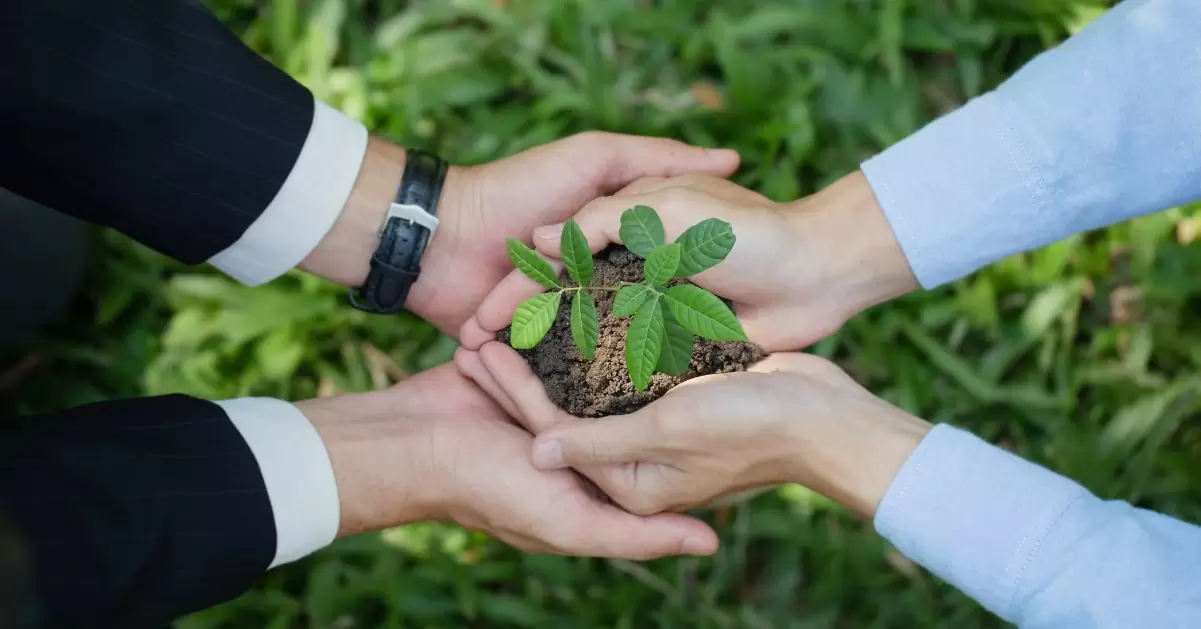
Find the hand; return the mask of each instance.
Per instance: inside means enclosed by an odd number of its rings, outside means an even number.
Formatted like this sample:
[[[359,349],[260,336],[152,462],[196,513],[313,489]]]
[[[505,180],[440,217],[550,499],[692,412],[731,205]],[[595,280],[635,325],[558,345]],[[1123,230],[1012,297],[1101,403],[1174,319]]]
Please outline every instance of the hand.
[[[335,471],[341,507],[340,536],[425,520],[449,519],[469,529],[481,530],[524,551],[644,559],[676,554],[712,554],[718,545],[716,534],[704,523],[682,515],[639,517],[595,500],[571,470],[539,470],[528,460],[533,437],[510,421],[496,404],[448,365],[425,372],[384,391],[314,400],[297,404],[317,428],[325,443]]]
[[[440,224],[421,262],[422,272],[406,303],[407,308],[447,332],[456,335],[484,297],[512,268],[506,253],[505,238],[528,240],[534,227],[565,220],[595,197],[612,192],[645,175],[667,176],[696,171],[726,177],[737,169],[739,158],[734,151],[696,148],[668,139],[588,132],[547,144],[482,166],[450,168],[438,208]],[[404,150],[373,138],[352,195],[333,229],[301,266],[313,273],[350,286],[360,286],[368,273],[370,257],[378,245],[377,233],[400,180],[404,164]]]
[[[668,242],[704,218],[719,218],[731,224],[738,241],[725,261],[691,278],[694,283],[734,302],[735,311],[750,339],[771,352],[802,348],[836,331],[849,317],[872,305],[912,290],[917,284],[865,179],[857,172],[813,196],[794,203],[777,203],[728,181],[702,174],[639,180],[616,195],[592,200],[575,217],[594,252],[619,241],[620,213],[635,205],[655,207],[662,219]],[[484,299],[475,317],[465,325],[460,337],[464,346],[475,350],[508,324],[519,303],[544,289],[520,273],[512,272]],[[542,254],[558,259],[561,223],[534,230],[534,245]]]
[[[791,482],[803,484],[870,518],[897,473],[928,431],[930,425],[876,398],[829,361],[806,354],[775,354],[746,372],[706,376],[684,382],[661,399],[630,415],[585,420],[571,416],[550,402],[541,383],[516,352],[499,342],[490,342],[477,353],[464,352],[457,360],[466,371],[486,368],[491,384],[537,436],[532,454],[533,463],[543,469],[577,468],[629,512],[643,514],[683,510],[709,504],[719,497],[760,486]]]

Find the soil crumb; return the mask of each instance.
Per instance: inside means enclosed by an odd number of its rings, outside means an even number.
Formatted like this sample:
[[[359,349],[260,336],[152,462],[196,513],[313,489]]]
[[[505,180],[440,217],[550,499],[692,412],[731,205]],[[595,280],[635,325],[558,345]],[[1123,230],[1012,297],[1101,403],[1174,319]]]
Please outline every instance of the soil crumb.
[[[585,360],[572,340],[570,328],[570,300],[563,299],[555,323],[545,338],[533,349],[519,351],[543,382],[551,400],[571,414],[582,417],[599,417],[630,413],[661,397],[680,382],[704,375],[742,371],[767,355],[758,347],[746,342],[718,342],[696,338],[689,370],[679,377],[656,373],[645,392],[636,391],[625,368],[624,341],[630,318],[619,318],[610,314],[614,292],[598,291],[593,293],[597,301],[599,320],[599,336],[595,360]],[[623,247],[615,246],[603,251],[595,257],[595,278],[590,284],[614,286],[623,281],[641,281],[643,261]],[[564,272],[559,279],[569,287],[575,284]],[[509,343],[508,328],[499,334],[501,342]]]

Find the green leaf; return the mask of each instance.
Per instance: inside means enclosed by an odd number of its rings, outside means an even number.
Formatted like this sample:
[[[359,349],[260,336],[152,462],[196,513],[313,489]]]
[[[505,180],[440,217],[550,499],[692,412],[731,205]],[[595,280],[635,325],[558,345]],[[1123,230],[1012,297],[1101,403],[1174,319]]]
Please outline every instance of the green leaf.
[[[528,299],[519,306],[513,316],[511,327],[511,344],[514,348],[523,349],[529,349],[535,346],[548,332],[557,314],[562,292],[549,292],[536,295]]]
[[[626,365],[635,388],[639,391],[645,390],[657,364],[663,347],[664,329],[664,317],[663,306],[657,297],[648,301],[638,309],[628,329],[626,343]]]
[[[732,249],[736,240],[733,230],[729,223],[717,219],[709,218],[685,230],[675,242],[681,246],[680,264],[675,274],[682,277],[694,275],[714,266],[724,260]]]
[[[543,257],[520,241],[513,239],[507,239],[506,243],[508,256],[518,270],[534,281],[548,288],[559,288],[560,286],[557,280],[557,276],[552,265]]]
[[[683,375],[690,365],[695,338],[693,334],[682,326],[669,312],[664,312],[665,336],[664,346],[657,365],[656,370],[670,375],[677,376]]]
[[[587,286],[593,277],[594,271],[593,259],[586,238],[577,223],[573,219],[567,221],[561,234],[561,254],[569,274],[580,286]]]
[[[585,358],[589,360],[593,360],[598,340],[598,317],[594,298],[587,291],[577,291],[573,297],[571,313],[571,329],[573,340]]]
[[[644,266],[644,278],[649,282],[656,285],[664,284],[674,276],[679,265],[681,252],[681,247],[677,244],[665,244],[654,249],[646,259]]]
[[[644,304],[646,300],[656,294],[655,290],[643,284],[622,286],[616,293],[612,307],[612,315],[620,317],[624,317],[632,315]]]
[[[684,328],[704,338],[720,341],[746,340],[746,335],[734,314],[721,299],[705,290],[690,284],[680,284],[670,288],[664,293],[669,311]]]
[[[639,256],[645,258],[657,247],[665,243],[664,229],[660,219],[654,209],[640,205],[626,210],[622,215],[619,236],[627,249]]]

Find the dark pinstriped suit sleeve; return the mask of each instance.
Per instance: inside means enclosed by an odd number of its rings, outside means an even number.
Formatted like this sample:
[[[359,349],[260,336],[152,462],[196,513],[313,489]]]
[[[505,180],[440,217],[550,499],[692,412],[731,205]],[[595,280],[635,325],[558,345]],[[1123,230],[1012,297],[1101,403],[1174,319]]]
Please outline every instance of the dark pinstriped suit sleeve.
[[[256,461],[239,432],[218,405],[181,395],[88,405],[54,415],[0,419],[0,508],[21,541],[33,568],[36,608],[44,627],[131,628],[160,627],[174,617],[235,597],[261,576],[275,554],[276,534],[270,501]]]
[[[117,229],[166,254],[188,263],[200,263],[234,243],[271,202],[293,167],[312,125],[314,102],[308,90],[247,48],[198,2],[190,0],[3,0],[0,4],[0,178],[0,187],[83,219]]]
[[[295,164],[314,120],[311,93],[238,42],[199,2],[183,0],[0,0],[0,186],[50,207],[119,230],[168,255],[189,263],[204,261],[233,244],[271,203]],[[158,627],[179,615],[236,596],[262,574],[276,552],[276,532],[270,500],[252,451],[219,406],[183,396],[94,405],[47,416],[0,421],[0,509],[30,558],[40,619],[51,627]]]

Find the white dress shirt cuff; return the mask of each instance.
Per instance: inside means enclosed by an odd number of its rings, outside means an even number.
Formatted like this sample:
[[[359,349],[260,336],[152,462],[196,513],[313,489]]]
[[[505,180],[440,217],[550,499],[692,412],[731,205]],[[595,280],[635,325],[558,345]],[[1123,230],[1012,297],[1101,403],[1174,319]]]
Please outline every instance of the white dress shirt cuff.
[[[875,518],[875,528],[904,555],[922,565],[1005,619],[1012,619],[1023,576],[1035,559],[1047,537],[1074,502],[1092,495],[1075,482],[992,445],[967,432],[941,423],[933,428],[905,464],[882,499]]]
[[[334,224],[351,193],[366,151],[368,135],[364,126],[319,101],[315,101],[312,126],[293,168],[272,202],[234,244],[212,257],[209,262],[241,283],[251,286],[262,284],[278,277],[297,265],[312,252]]]
[[[1042,243],[1047,194],[1010,121],[1010,110],[998,93],[988,93],[939,119],[860,165],[917,279],[924,288],[932,288],[959,278],[1012,253],[1032,248]]]
[[[218,402],[250,448],[259,466],[274,515],[277,542],[275,555],[270,568],[299,559],[335,540],[340,521],[339,500],[335,476],[327,451],[317,431],[300,410],[290,403],[271,398],[241,398]]]

